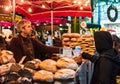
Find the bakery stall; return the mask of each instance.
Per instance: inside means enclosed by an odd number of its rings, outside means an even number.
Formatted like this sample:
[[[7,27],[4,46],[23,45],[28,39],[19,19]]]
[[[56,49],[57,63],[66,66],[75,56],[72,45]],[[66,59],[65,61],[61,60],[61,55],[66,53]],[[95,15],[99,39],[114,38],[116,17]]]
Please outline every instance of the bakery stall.
[[[94,54],[95,49],[94,45],[94,41],[92,35],[81,35],[77,33],[64,33],[62,36],[62,46],[63,44],[62,51],[63,49],[62,53],[58,53],[51,56],[51,59],[46,59],[42,61],[39,59],[34,59],[23,64],[23,62],[25,58],[25,56],[21,59],[19,63],[16,63],[13,53],[11,51],[5,50],[0,51],[0,83],[3,84],[42,84],[77,84],[78,80],[80,83],[81,84],[86,84],[89,82],[90,78],[89,78],[91,71],[91,65],[89,61],[85,60],[83,61],[79,55],[81,50],[84,51]],[[66,53],[67,52],[69,53]],[[79,74],[80,73],[82,74]]]

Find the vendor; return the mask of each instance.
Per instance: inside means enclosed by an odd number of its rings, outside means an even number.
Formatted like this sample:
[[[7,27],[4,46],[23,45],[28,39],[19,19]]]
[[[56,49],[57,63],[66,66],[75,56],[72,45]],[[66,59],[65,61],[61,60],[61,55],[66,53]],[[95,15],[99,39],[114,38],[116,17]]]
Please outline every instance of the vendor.
[[[24,61],[25,62],[31,60],[35,58],[39,58],[42,59],[42,56],[40,57],[41,54],[48,54],[48,53],[50,54],[55,53],[59,53],[59,47],[53,47],[55,46],[49,47],[51,46],[45,46],[43,43],[36,39],[32,38],[31,37],[32,29],[31,22],[27,20],[22,20],[16,24],[17,30],[19,31],[19,35],[15,37],[11,40],[10,46],[10,50],[14,53],[14,57],[17,63],[18,62],[19,62],[23,56],[27,56],[26,57]]]

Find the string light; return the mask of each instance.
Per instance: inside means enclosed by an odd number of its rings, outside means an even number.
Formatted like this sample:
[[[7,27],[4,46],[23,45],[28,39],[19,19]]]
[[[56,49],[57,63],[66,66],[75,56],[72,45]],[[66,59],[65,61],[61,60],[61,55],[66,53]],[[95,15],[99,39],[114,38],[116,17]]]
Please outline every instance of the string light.
[[[32,8],[30,6],[28,9],[28,12],[32,12]]]
[[[21,0],[21,2],[24,2],[24,0]]]
[[[5,11],[8,11],[9,9],[9,7],[7,5],[5,8]]]
[[[41,7],[44,8],[45,8],[45,5],[43,3]]]

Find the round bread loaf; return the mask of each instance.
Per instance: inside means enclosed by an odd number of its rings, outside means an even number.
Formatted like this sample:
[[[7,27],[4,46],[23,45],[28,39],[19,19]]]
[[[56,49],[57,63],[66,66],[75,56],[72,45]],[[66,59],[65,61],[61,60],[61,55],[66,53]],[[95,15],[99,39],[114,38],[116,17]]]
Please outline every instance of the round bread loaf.
[[[35,72],[33,76],[33,80],[38,80],[48,82],[53,82],[54,78],[54,77],[53,73],[48,71],[42,70]]]
[[[40,63],[40,67],[41,69],[49,71],[55,73],[57,70],[56,61],[55,61],[51,59],[47,59],[45,60]]]
[[[75,73],[76,73],[74,70],[70,69],[60,69],[59,71],[58,69],[54,76],[55,79],[61,79],[65,80],[66,79],[70,79],[75,77]]]
[[[79,67],[78,66],[76,62],[71,58],[63,57],[64,58],[59,58],[61,59],[57,60],[57,67],[62,68],[70,69],[75,70]]]

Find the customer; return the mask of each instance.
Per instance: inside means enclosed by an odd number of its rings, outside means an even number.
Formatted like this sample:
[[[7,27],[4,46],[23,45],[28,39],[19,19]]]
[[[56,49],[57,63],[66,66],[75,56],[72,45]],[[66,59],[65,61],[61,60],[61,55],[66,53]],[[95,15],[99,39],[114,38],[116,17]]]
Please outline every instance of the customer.
[[[57,53],[59,52],[59,47],[55,47],[51,46],[53,47],[46,46],[41,42],[39,40],[32,38],[31,37],[32,30],[31,23],[30,21],[26,20],[21,20],[20,23],[19,21],[17,25],[16,23],[17,30],[19,30],[19,35],[15,37],[11,40],[10,46],[10,50],[14,53],[14,57],[17,63],[18,62],[19,62],[22,57],[25,56],[26,56],[26,58],[24,62],[31,60],[35,58],[45,59],[43,58],[46,58],[41,56],[40,58],[41,53],[42,54],[45,54],[50,53],[48,54]]]
[[[113,42],[112,37],[110,33],[105,31],[98,31],[94,33],[95,46],[97,51],[99,54],[99,56],[91,56],[90,54],[83,52],[82,55],[83,58],[91,60],[93,63],[94,61],[94,68],[92,77],[91,82],[90,84],[116,84],[116,75],[118,74],[119,70],[120,63],[120,59],[118,55],[118,53],[113,47]]]
[[[113,34],[112,36],[113,42],[113,48],[115,48],[120,54],[120,39],[117,35]]]

